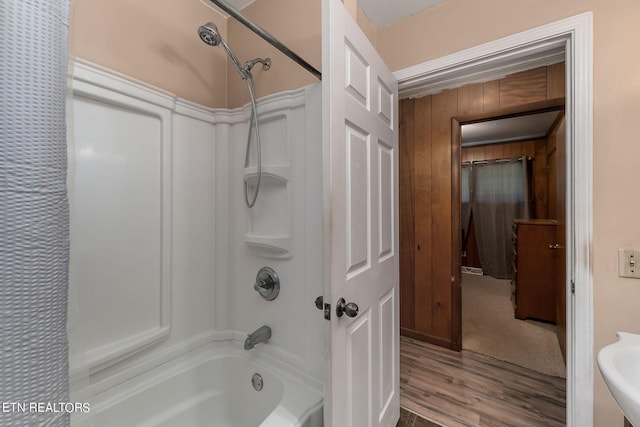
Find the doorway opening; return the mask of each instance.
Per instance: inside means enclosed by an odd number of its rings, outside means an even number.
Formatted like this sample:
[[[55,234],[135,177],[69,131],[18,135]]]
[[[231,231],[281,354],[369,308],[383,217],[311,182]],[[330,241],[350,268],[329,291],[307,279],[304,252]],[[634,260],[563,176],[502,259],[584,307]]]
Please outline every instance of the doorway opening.
[[[412,100],[403,100],[401,135],[405,137],[405,150],[414,145],[413,155],[401,154],[401,177],[407,173],[402,167],[408,157],[414,157],[415,255],[415,321],[413,325],[405,323],[404,335],[459,351],[464,327],[461,314],[462,294],[460,290],[461,247],[470,236],[461,220],[462,157],[467,154],[480,184],[481,170],[507,168],[524,184],[522,163],[531,163],[531,169],[539,168],[536,175],[532,169],[529,180],[534,194],[534,177],[543,176],[537,186],[543,195],[530,201],[530,213],[513,213],[510,218],[498,216],[503,222],[501,240],[511,243],[511,225],[514,219],[535,216],[536,207],[543,211],[537,217],[547,219],[547,136],[555,126],[564,107],[564,84],[557,97],[547,90],[547,81],[555,81],[559,75],[564,83],[564,64],[559,63],[524,71],[494,81],[474,83]],[[513,391],[529,402],[526,416],[534,423],[549,425],[565,425],[565,379],[540,386],[538,396],[529,395],[530,390]],[[495,135],[498,125],[523,120],[534,115],[549,116],[546,128],[535,133],[504,134]],[[451,294],[451,319],[451,336],[444,344],[428,337],[406,333],[411,326],[421,332],[430,327],[434,334],[440,333],[447,292]],[[536,374],[523,372],[509,376],[495,372],[484,377],[496,378],[496,383],[486,383],[482,390],[513,390],[513,385],[526,377],[531,379]],[[476,399],[492,401],[501,414],[512,414],[523,401],[516,402],[497,392],[491,395],[479,393]],[[475,197],[465,197],[479,203],[467,213],[476,217],[476,225],[487,224],[486,220],[480,221],[480,215],[489,209],[489,216],[496,215],[483,199],[478,186]],[[494,135],[477,136],[467,143],[476,146],[462,148],[465,126],[492,127]],[[476,417],[488,417],[485,406],[472,405],[477,401],[473,397],[470,404],[457,403],[456,407],[465,406],[465,412],[473,413],[459,422],[471,422]],[[464,372],[466,359],[463,354],[458,378],[462,387],[458,394],[467,395],[472,391],[464,389],[464,385],[479,379],[472,378],[473,372]],[[513,319],[515,323],[525,323],[515,319],[509,296],[509,279],[500,283],[506,294],[503,316]],[[487,316],[491,332],[504,332],[508,329],[494,316]],[[483,298],[473,306],[481,315],[493,311]],[[424,415],[436,416],[431,410],[437,407],[430,397],[424,401]],[[503,264],[511,266],[511,246],[502,248]],[[434,420],[446,424],[456,421],[455,411],[449,411],[445,417]],[[492,272],[483,264],[485,270],[498,278],[511,278],[512,272]],[[404,356],[405,363],[414,372],[423,366]],[[493,356],[501,360],[514,361],[492,352],[475,349],[477,353]],[[404,395],[431,396],[405,386]],[[487,233],[489,239],[494,241],[498,238],[495,227]],[[442,259],[449,248],[451,267]],[[486,360],[481,369],[491,369],[493,362]],[[523,103],[522,99],[536,99],[549,98],[542,101]],[[405,402],[409,407],[418,408],[421,402]],[[564,365],[560,354],[560,375],[564,378]],[[554,331],[552,338],[556,351],[560,353]],[[504,342],[498,342],[501,350],[510,349]],[[514,338],[524,338],[516,330]],[[410,342],[403,341],[410,353]],[[480,358],[471,363],[482,364]],[[402,365],[401,374],[408,371]],[[511,95],[517,92],[519,100]],[[401,317],[407,317],[401,308]],[[544,402],[538,399],[544,393]]]
[[[461,230],[461,305],[453,308],[461,311],[461,348],[486,355],[547,375],[565,378],[566,303],[562,296],[565,292],[564,281],[558,277],[564,270],[564,255],[561,250],[559,231],[559,214],[566,212],[563,188],[566,183],[566,174],[557,161],[557,152],[566,152],[566,147],[556,148],[565,143],[564,132],[564,98],[557,98],[532,105],[525,104],[504,114],[489,113],[457,117],[452,121],[454,140],[452,163],[454,174],[460,173],[460,184],[453,192],[459,192],[460,201],[451,208],[456,211],[453,227]]]
[[[566,157],[564,162],[567,175],[565,229],[563,234],[566,240],[566,271],[564,275],[566,305],[567,400],[567,425],[591,426],[593,422],[593,334],[591,248],[592,232],[592,69],[592,37],[593,17],[591,13],[585,13],[402,70],[395,73],[399,81],[400,98],[418,97],[430,93],[436,94],[448,87],[460,87],[466,84],[485,81],[525,69],[558,52],[566,59]],[[427,295],[436,308],[430,312],[446,312],[459,304],[460,262],[461,230],[449,227],[452,223],[450,217],[432,231],[442,234],[445,228],[450,234],[449,245],[437,248],[439,256],[449,259],[451,268],[443,270],[442,263],[434,263],[430,271],[449,273],[439,280],[444,290]],[[460,343],[460,320],[449,311],[449,319],[423,319],[432,325],[432,333],[425,333],[417,338],[440,340],[440,345],[455,349]],[[436,130],[433,134],[439,138],[443,134],[450,138],[456,127],[449,124]],[[451,178],[450,189],[455,188],[460,177],[442,168],[438,171]],[[403,294],[407,291],[401,287],[401,322],[407,318],[407,311],[402,308]],[[401,146],[400,190],[403,191],[402,151],[405,147]],[[419,276],[417,269],[407,273],[401,266],[401,283],[405,274]],[[438,112],[445,114],[452,104],[448,104]],[[401,237],[403,220],[401,196]],[[454,212],[445,202],[444,207]],[[442,154],[434,151],[433,156]],[[450,194],[450,200],[457,200]],[[401,251],[406,245],[401,243]]]

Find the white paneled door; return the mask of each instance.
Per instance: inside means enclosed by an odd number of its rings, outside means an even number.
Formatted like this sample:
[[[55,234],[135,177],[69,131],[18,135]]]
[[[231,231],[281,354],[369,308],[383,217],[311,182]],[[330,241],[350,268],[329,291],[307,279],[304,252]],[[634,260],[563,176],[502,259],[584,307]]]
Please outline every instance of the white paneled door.
[[[339,0],[326,0],[323,4],[323,94],[325,213],[325,276],[330,283],[325,289],[324,304],[330,304],[330,343],[329,372],[327,380],[325,423],[334,427],[396,426],[399,416],[398,194],[398,155],[397,81]]]

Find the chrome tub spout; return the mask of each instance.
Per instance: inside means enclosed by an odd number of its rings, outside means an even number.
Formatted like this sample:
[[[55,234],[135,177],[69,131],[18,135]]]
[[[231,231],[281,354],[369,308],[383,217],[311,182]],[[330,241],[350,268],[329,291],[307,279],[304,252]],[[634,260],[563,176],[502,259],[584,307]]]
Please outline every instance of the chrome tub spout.
[[[254,348],[256,344],[260,343],[265,342],[271,338],[272,332],[270,327],[265,325],[259,328],[255,331],[247,336],[244,345],[244,349],[247,350]]]

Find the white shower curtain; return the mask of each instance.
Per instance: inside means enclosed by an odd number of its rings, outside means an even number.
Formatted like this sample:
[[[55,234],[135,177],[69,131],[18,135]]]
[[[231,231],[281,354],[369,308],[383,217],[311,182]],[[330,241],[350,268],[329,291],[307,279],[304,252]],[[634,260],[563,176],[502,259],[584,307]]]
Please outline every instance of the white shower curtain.
[[[0,350],[0,399],[3,403],[0,419],[1,426],[65,426],[69,424],[69,415],[59,403],[68,401],[67,293],[68,279],[69,223],[66,183],[66,128],[68,0],[1,0],[0,5],[0,144]],[[23,407],[3,405],[10,402],[21,403]]]

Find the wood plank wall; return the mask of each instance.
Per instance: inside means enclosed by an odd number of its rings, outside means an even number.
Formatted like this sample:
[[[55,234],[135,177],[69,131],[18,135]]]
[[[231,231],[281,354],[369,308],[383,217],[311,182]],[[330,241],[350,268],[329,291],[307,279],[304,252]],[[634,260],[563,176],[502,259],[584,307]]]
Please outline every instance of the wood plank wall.
[[[546,138],[523,141],[486,145],[481,145],[472,147],[462,148],[461,153],[461,158],[462,162],[476,161],[507,158],[526,156],[535,157],[536,153],[536,144],[539,143],[546,145]]]
[[[455,306],[459,304],[453,284],[456,276],[452,270],[452,181],[451,158],[452,118],[472,114],[494,112],[498,115],[504,108],[564,97],[564,62],[511,75],[496,81],[474,84],[415,99],[405,99],[400,101],[400,152],[399,156],[400,238],[400,305],[401,333],[445,347],[459,349],[459,324],[456,320]]]

